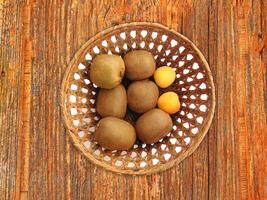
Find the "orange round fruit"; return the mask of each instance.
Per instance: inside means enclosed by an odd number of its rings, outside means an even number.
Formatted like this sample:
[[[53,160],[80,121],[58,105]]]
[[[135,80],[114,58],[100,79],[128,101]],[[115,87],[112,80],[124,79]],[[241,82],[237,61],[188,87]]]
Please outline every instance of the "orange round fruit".
[[[180,109],[180,103],[178,95],[174,92],[166,92],[159,97],[158,102],[158,107],[162,110],[170,114],[173,114],[179,111]]]
[[[157,85],[161,88],[166,88],[170,86],[175,80],[176,76],[176,74],[171,67],[165,66],[157,68],[155,72],[154,73],[154,79]]]

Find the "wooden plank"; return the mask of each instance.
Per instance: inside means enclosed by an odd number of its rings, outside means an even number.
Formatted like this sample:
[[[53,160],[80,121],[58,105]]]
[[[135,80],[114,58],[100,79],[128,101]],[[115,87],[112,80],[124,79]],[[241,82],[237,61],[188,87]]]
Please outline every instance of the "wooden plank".
[[[264,19],[262,7],[263,5],[261,1],[253,1],[244,3],[240,6],[238,22],[240,27],[239,34],[239,65],[245,68],[241,73],[243,76],[237,75],[238,82],[244,84],[244,96],[240,96],[237,116],[241,120],[238,120],[239,126],[236,127],[239,132],[239,147],[240,157],[239,161],[240,167],[239,175],[241,180],[240,183],[240,195],[242,199],[264,199],[264,168],[266,168],[265,158],[263,158],[264,144],[266,147],[266,141],[261,133],[266,132],[266,99],[264,99],[264,91],[266,91],[266,82],[264,81],[266,76],[266,63],[263,63],[262,45],[264,42],[265,36],[262,37],[262,33],[266,32],[266,24],[261,23]],[[237,87],[238,91],[240,95],[240,88]]]
[[[22,42],[21,49],[23,49],[22,54],[22,64],[21,81],[21,85],[20,89],[21,93],[20,98],[20,119],[19,136],[20,144],[19,142],[18,163],[19,167],[17,171],[17,175],[20,179],[19,195],[16,194],[16,199],[27,199],[28,195],[29,185],[28,180],[29,182],[29,163],[30,157],[29,153],[30,143],[30,134],[31,112],[31,80],[32,76],[31,71],[32,73],[32,44],[30,36],[30,24],[31,20],[30,15],[31,6],[30,2],[26,2],[22,7],[21,11],[22,25],[22,32],[21,36],[22,38]]]
[[[255,51],[255,47],[258,42],[254,39],[257,34],[261,17],[260,1],[245,1],[232,4],[230,2],[218,4],[217,11],[212,9],[211,18],[213,25],[210,22],[210,26],[212,39],[217,39],[210,48],[212,62],[216,65],[215,76],[217,95],[217,114],[215,114],[217,137],[210,137],[210,144],[209,149],[212,153],[216,152],[217,159],[210,156],[210,163],[216,170],[210,169],[211,175],[210,190],[209,194],[211,199],[263,199],[263,189],[260,189],[263,184],[263,178],[259,176],[258,169],[255,176],[255,168],[257,168],[252,158],[255,154],[254,146],[251,142],[256,142],[257,148],[264,148],[264,144],[257,140],[252,141],[252,136],[261,137],[251,126],[257,126],[259,131],[266,130],[266,109],[264,110],[266,103],[262,92],[266,91],[266,84],[264,87],[264,77],[266,73],[258,64],[260,58]],[[253,103],[251,97],[251,90],[257,90],[258,94],[254,96]],[[264,167],[264,163],[257,163],[257,166],[261,168],[261,174]],[[251,78],[251,73],[257,71],[258,77]],[[218,12],[218,21],[214,20],[214,13]],[[259,120],[257,121],[252,119],[253,114]],[[213,146],[214,138],[217,143],[217,147]],[[212,182],[216,184],[216,188],[212,187]],[[254,84],[259,81],[259,88]],[[265,141],[262,137],[260,141]],[[214,6],[214,2],[212,2],[212,7]],[[211,158],[216,159],[214,162]],[[212,180],[213,176],[216,181]],[[255,106],[259,106],[257,110]]]
[[[193,154],[193,170],[192,174],[193,178],[193,185],[192,190],[193,194],[192,199],[208,199],[209,192],[208,183],[209,179],[208,178],[209,163],[208,162],[208,135],[207,135],[202,142],[197,150]],[[199,48],[205,57],[208,59],[209,45],[208,40],[209,42],[209,2],[205,0],[200,1],[195,1],[195,5],[198,4],[204,5],[199,7],[195,6],[194,9],[194,14],[191,15],[194,16],[194,23],[192,23],[193,37],[192,39]],[[211,134],[209,131],[208,134]]]
[[[17,162],[19,147],[19,137],[18,133],[20,124],[20,116],[19,112],[20,108],[19,104],[21,83],[20,74],[22,69],[21,62],[21,37],[20,33],[21,29],[20,3],[14,0],[6,1],[1,0],[0,3],[0,199],[14,199],[16,195],[16,188],[20,188],[19,176],[16,176],[18,167],[19,166]]]
[[[215,168],[216,172],[216,191],[215,196],[219,199],[239,199],[239,192],[237,189],[239,186],[239,176],[235,173],[238,168],[238,158],[237,147],[238,143],[236,139],[236,133],[234,130],[234,124],[236,120],[233,116],[235,110],[232,108],[235,106],[237,93],[234,89],[236,82],[231,78],[235,75],[234,66],[236,66],[236,57],[235,44],[232,35],[234,35],[236,26],[232,21],[233,16],[232,4],[228,1],[225,5],[222,1],[218,3],[217,28],[217,47],[215,47],[217,63],[216,69],[217,101],[217,128],[215,134],[217,143],[215,148],[216,164]],[[212,52],[213,48],[209,51]]]
[[[32,114],[31,133],[30,162],[29,199],[66,199],[67,193],[67,179],[66,175],[69,169],[65,158],[66,150],[66,137],[61,121],[59,106],[59,87],[63,69],[68,61],[62,56],[66,54],[66,44],[64,35],[66,34],[66,24],[61,20],[61,16],[65,17],[66,13],[63,12],[61,7],[54,4],[57,2],[46,1],[42,4],[34,3],[31,10],[31,35],[34,47],[33,58],[32,81]]]
[[[218,38],[217,40],[218,34],[218,6],[217,1],[214,0],[209,2],[209,14],[208,12],[209,18],[209,33],[208,31],[209,36],[208,45],[209,43],[208,56],[208,60],[214,79],[216,98],[216,103],[214,117],[213,122],[208,133],[208,189],[208,195],[209,199],[218,199],[217,193],[216,190],[216,183],[218,178],[217,173],[217,161],[216,163],[217,154],[216,156],[217,141],[218,119],[218,110],[219,106],[218,102],[219,98],[218,85],[217,78],[218,78],[217,74],[218,52]]]

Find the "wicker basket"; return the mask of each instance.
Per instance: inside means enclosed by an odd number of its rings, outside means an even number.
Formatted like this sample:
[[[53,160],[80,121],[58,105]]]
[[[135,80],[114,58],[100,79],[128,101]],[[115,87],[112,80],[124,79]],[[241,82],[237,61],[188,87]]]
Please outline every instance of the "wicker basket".
[[[94,163],[107,169],[118,173],[131,174],[149,174],[167,169],[179,162],[192,153],[198,146],[207,132],[210,126],[214,112],[215,102],[215,94],[213,80],[208,64],[201,53],[192,42],[182,35],[159,24],[151,23],[136,22],[136,23],[123,24],[105,30],[99,33],[84,44],[74,57],[66,71],[62,84],[61,95],[61,106],[63,118],[66,128],[76,147],[90,160]],[[162,140],[152,145],[143,144],[138,141],[129,151],[111,151],[102,149],[94,140],[94,133],[96,125],[100,118],[95,109],[95,101],[98,88],[89,80],[90,64],[93,58],[98,54],[104,53],[124,55],[134,49],[145,49],[151,52],[154,56],[158,66],[170,66],[175,68],[177,78],[172,86],[159,92],[175,91],[179,94],[181,103],[181,110],[172,117],[174,126],[172,131]],[[137,117],[129,111],[125,118],[133,124]]]

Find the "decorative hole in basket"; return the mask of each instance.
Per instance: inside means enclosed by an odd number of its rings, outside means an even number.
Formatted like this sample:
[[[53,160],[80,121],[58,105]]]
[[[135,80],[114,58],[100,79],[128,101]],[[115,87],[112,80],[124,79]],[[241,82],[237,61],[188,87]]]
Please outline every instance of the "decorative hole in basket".
[[[203,55],[192,42],[182,35],[159,24],[154,23],[136,22],[135,23],[123,24],[104,30],[96,35],[84,44],[74,57],[66,71],[62,84],[61,95],[61,106],[63,118],[66,128],[73,141],[75,146],[90,160],[94,163],[114,172],[128,174],[149,174],[167,169],[179,162],[192,153],[199,145],[208,130],[212,120],[215,104],[215,94],[212,76],[208,65]],[[123,56],[128,52],[135,49],[144,49],[150,51],[154,56],[157,66],[170,66],[174,68],[176,73],[176,80],[168,89],[160,89],[160,92],[175,91],[179,94],[181,105],[181,110],[172,116],[173,124],[173,129],[166,137],[153,145],[143,144],[138,141],[129,151],[111,151],[101,148],[94,140],[93,134],[100,117],[96,112],[95,106],[96,96],[98,89],[89,79],[90,65],[93,58],[99,54],[117,54]],[[126,119],[132,123],[136,120],[136,116],[132,113],[128,112]]]

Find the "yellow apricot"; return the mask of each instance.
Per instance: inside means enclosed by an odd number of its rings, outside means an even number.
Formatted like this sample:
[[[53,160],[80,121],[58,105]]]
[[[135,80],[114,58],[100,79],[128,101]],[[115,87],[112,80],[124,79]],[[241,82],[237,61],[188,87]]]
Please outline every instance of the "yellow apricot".
[[[180,103],[178,95],[174,92],[166,92],[159,97],[158,102],[158,107],[162,110],[170,114],[173,114],[179,111],[180,109]]]
[[[174,82],[176,74],[175,73],[172,68],[167,66],[165,66],[157,68],[155,72],[154,73],[154,79],[157,85],[162,88],[166,88],[168,87]]]

